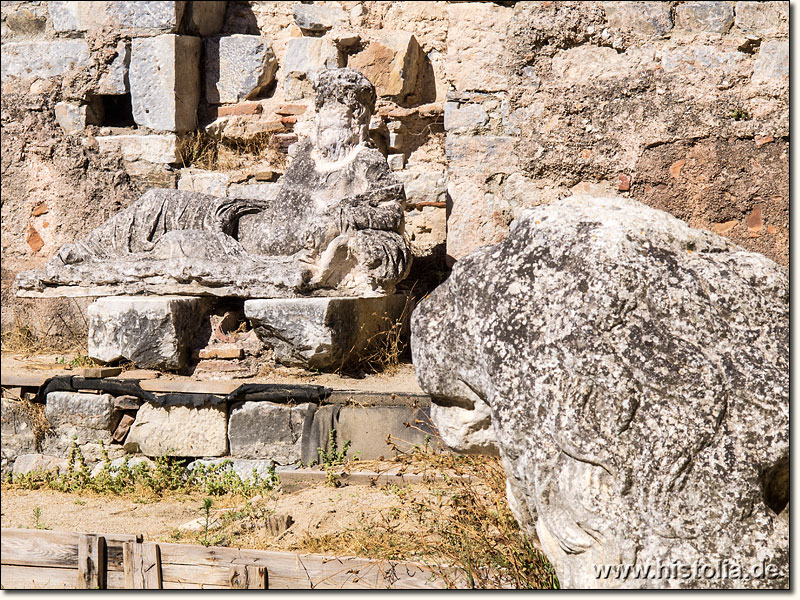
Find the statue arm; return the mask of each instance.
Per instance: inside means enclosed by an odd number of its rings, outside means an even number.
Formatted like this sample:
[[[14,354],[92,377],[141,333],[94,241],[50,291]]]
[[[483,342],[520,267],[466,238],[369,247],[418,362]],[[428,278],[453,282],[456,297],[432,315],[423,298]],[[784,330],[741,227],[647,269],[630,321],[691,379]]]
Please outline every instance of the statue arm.
[[[335,206],[337,226],[340,232],[345,233],[349,231],[371,229],[399,232],[402,228],[405,197],[402,184],[395,183],[363,193],[346,197]]]

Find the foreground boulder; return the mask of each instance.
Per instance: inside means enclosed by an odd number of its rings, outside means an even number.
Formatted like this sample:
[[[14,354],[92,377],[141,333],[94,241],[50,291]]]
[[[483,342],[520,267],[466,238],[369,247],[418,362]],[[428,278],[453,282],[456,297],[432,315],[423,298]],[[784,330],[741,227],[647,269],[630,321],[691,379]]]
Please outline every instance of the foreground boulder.
[[[527,211],[500,245],[480,249],[456,263],[449,279],[418,306],[412,317],[412,349],[419,383],[433,397],[432,419],[448,444],[463,451],[499,452],[506,466],[510,505],[525,529],[538,536],[564,587],[685,588],[788,587],[789,345],[788,271],[761,255],[748,252],[709,232],[695,230],[667,214],[628,199],[575,197]]]

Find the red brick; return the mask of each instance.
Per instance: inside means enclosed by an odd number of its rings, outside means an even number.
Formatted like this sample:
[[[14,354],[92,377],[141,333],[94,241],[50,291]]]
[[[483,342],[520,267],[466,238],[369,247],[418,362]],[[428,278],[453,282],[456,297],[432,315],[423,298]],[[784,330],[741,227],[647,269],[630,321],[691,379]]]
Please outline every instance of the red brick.
[[[630,177],[624,174],[618,174],[618,191],[629,191],[631,183],[630,181]]]
[[[284,116],[279,120],[285,125],[294,125],[297,121],[297,117],[295,116]]]
[[[264,108],[260,103],[252,102],[248,102],[246,103],[241,103],[233,105],[219,107],[218,112],[218,117],[238,115],[249,115],[260,114]]]
[[[276,114],[281,115],[299,115],[304,113],[307,109],[307,105],[297,104],[284,104],[279,107],[275,112]]]

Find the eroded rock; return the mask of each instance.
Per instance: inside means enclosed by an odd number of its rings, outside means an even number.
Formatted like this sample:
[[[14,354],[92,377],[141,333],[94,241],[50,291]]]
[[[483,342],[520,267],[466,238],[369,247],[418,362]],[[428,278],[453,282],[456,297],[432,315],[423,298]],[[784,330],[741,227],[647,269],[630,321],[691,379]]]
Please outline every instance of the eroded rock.
[[[473,448],[492,435],[505,464],[511,507],[529,534],[537,534],[564,587],[784,587],[788,585],[788,523],[778,516],[788,503],[789,335],[787,270],[761,255],[743,250],[714,233],[692,229],[671,216],[628,199],[575,197],[526,211],[503,243],[480,249],[457,262],[449,279],[420,304],[412,317],[412,350],[420,384],[433,398],[432,416],[446,442]],[[623,578],[598,576],[596,566],[717,565],[721,559],[746,571],[768,564],[775,578],[714,578],[695,571],[688,577]]]
[[[128,434],[125,446],[131,449],[137,448],[142,453],[151,457],[166,455],[185,457],[223,456],[228,453],[226,404],[216,405],[207,404],[197,407],[185,405],[159,406],[147,402],[138,411],[135,421]]]

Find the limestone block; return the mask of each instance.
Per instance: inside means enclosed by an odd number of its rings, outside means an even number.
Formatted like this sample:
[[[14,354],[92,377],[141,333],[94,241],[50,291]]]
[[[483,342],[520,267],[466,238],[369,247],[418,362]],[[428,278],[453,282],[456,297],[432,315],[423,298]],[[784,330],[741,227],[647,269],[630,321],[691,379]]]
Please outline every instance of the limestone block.
[[[334,42],[326,37],[318,38],[304,37],[289,39],[283,66],[283,70],[285,78],[284,93],[286,100],[298,100],[304,97],[314,96],[311,83],[316,75],[322,70],[345,66],[345,56],[338,48]]]
[[[413,205],[422,202],[443,202],[446,200],[447,186],[447,173],[442,170],[429,170],[413,169],[410,167],[395,175],[399,181],[403,183],[407,201],[407,205]]]
[[[661,54],[661,63],[664,71],[670,73],[674,72],[705,77],[714,75],[721,76],[731,75],[742,66],[746,59],[746,54],[733,50],[726,50],[722,47],[717,47],[705,44],[693,44],[685,46],[664,49]]]
[[[227,173],[187,168],[181,170],[177,188],[179,190],[183,190],[223,197],[227,195],[227,190],[231,176]]]
[[[32,424],[20,401],[2,397],[0,437],[2,437],[2,458],[13,461],[18,455],[36,451],[36,440]]]
[[[197,108],[200,96],[200,58],[202,51],[202,40],[197,37],[168,34],[149,38],[133,38],[129,76],[134,121],[139,125],[158,130],[181,132],[194,129],[197,123]]]
[[[459,132],[465,132],[478,130],[486,126],[489,118],[485,109],[479,104],[463,104],[456,102],[446,102],[444,106],[444,126],[446,131]]]
[[[335,368],[366,350],[370,338],[387,329],[401,317],[408,297],[400,293],[390,296],[367,298],[327,298],[255,299],[246,300],[244,307],[245,315],[251,322],[259,338],[274,350],[276,359],[285,364],[322,369]]]
[[[714,2],[688,2],[678,5],[675,9],[677,26],[688,31],[695,32],[725,33],[734,22],[734,7],[728,2],[716,1]]]
[[[735,6],[735,27],[742,32],[761,36],[780,35],[789,35],[789,4],[781,1],[769,2],[747,1],[738,1]]]
[[[182,457],[221,456],[227,454],[227,409],[225,404],[215,405],[208,404],[198,407],[182,405],[162,406],[146,403],[139,410],[126,440],[126,448],[138,446],[141,453],[151,457],[169,454]]]
[[[89,332],[88,352],[91,357],[104,362],[110,362],[124,358],[133,361],[139,368],[178,369],[185,365],[188,358],[189,344],[200,323],[210,308],[210,302],[207,298],[174,296],[158,297],[135,297],[117,296],[100,298],[87,309]]]
[[[127,462],[127,466],[132,469],[142,464],[146,465],[149,469],[153,469],[155,467],[155,463],[147,457],[137,456],[132,457],[119,457],[109,461],[107,469],[110,477],[114,478],[119,474],[119,470],[125,462]],[[95,465],[91,472],[91,477],[97,477],[103,470],[106,465],[102,462]]]
[[[322,33],[336,26],[343,26],[349,24],[349,18],[342,8],[335,3],[326,3],[326,5],[296,4],[293,7],[293,14],[296,25],[304,32],[318,33]]]
[[[66,471],[67,467],[67,459],[40,454],[23,454],[16,458],[13,468],[13,474],[24,474],[36,471]]]
[[[96,394],[72,392],[52,392],[47,394],[46,411],[47,419],[51,426],[57,428],[63,426],[69,426],[110,431],[113,426],[112,415],[114,408],[114,398],[108,394]]]
[[[254,98],[272,83],[278,65],[269,39],[261,36],[236,34],[228,36],[209,38],[205,40],[205,89],[206,99],[210,104],[233,103],[245,99]]]
[[[423,67],[424,55],[416,38],[412,33],[401,31],[395,31],[388,33],[374,34],[366,48],[348,59],[348,66],[360,71],[375,85],[378,96],[390,98],[397,102],[402,102],[417,90]]]
[[[266,402],[245,402],[232,405],[228,429],[230,455],[241,458],[251,458],[270,459],[281,465],[296,464],[301,460],[304,428],[313,418],[318,405],[310,403],[295,405]]]
[[[416,210],[407,211],[405,215],[405,226],[404,233],[408,240],[412,252],[415,257],[424,257],[432,255],[434,251],[446,244],[447,226],[446,209],[444,208],[426,206]]]
[[[604,2],[602,5],[606,12],[609,26],[626,31],[634,31],[644,35],[664,35],[673,28],[673,24],[670,12],[670,5],[660,2],[628,2]]]
[[[64,102],[60,102],[56,104],[54,111],[56,120],[61,128],[68,134],[78,133],[84,130],[86,125],[86,105],[78,105]]]
[[[128,72],[130,61],[130,47],[128,43],[124,41],[120,41],[116,47],[116,57],[105,68],[105,72],[99,79],[97,87],[97,94],[120,95],[128,93],[129,89],[128,82]]]
[[[499,91],[507,89],[507,76],[501,62],[498,58],[505,53],[506,34],[513,12],[513,8],[486,2],[469,2],[447,4],[448,23],[447,54],[445,64],[447,76],[453,83],[458,91],[480,90],[485,91]]]
[[[430,421],[430,417],[421,409],[403,406],[375,406],[369,407],[343,406],[339,412],[336,424],[337,443],[340,449],[347,439],[352,442],[347,456],[351,458],[357,456],[363,460],[373,460],[382,457],[390,458],[396,454],[387,443],[387,436],[391,435],[392,442],[400,452],[409,452],[416,445],[423,447],[426,441],[426,435],[430,437],[436,436],[436,431]]]
[[[62,39],[39,42],[16,42],[4,43],[2,47],[2,61],[0,61],[0,77],[4,80],[10,76],[37,78],[57,77],[73,66],[88,67],[89,55],[87,43],[83,40]]]
[[[165,32],[175,32],[181,22],[187,2],[163,1],[109,1],[105,2],[75,1],[47,2],[54,29],[59,32],[96,30],[105,27],[112,27],[118,29],[134,29],[157,30]]]
[[[120,153],[125,161],[145,161],[149,163],[175,163],[180,161],[177,137],[173,134],[165,134],[161,135],[134,135],[96,136],[100,153]]]
[[[786,41],[767,41],[761,44],[754,66],[752,81],[755,83],[785,80],[788,82],[789,74],[789,43],[787,39]]]
[[[405,162],[405,158],[403,154],[391,154],[387,156],[387,162],[391,170],[396,172],[402,170]]]

